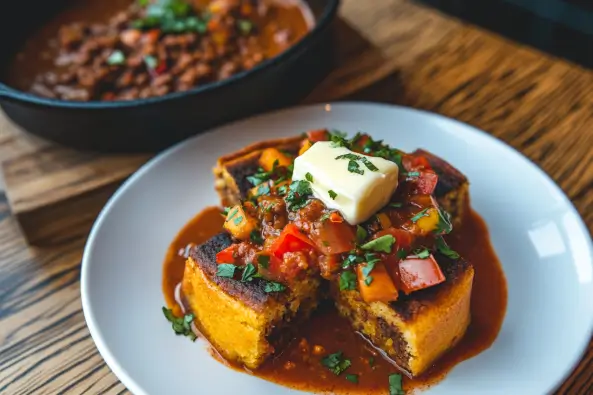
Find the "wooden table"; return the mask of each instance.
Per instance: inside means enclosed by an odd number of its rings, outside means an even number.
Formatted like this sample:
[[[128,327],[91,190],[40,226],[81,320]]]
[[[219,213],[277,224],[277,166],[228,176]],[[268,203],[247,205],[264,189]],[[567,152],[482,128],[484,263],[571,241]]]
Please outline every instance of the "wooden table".
[[[359,1],[346,0],[341,11],[342,18],[367,45],[349,48],[359,58],[334,73],[307,101],[323,101],[339,97],[395,103],[427,109],[467,122],[489,132],[515,147],[544,169],[565,191],[586,221],[589,230],[593,231],[593,74],[587,70],[511,42],[428,9],[400,0],[376,0],[381,12],[363,10]],[[86,219],[82,211],[79,219],[56,225],[56,233],[67,227],[70,231],[52,246],[29,248],[10,212],[6,197],[0,198],[0,394],[106,393],[119,394],[127,391],[104,363],[89,334],[82,314],[79,288],[80,262],[89,222],[98,208],[89,203]],[[559,394],[593,394],[593,342],[581,363],[559,390]],[[0,154],[4,160],[31,151],[31,143],[26,139],[5,136],[0,139]],[[380,78],[379,82],[354,94],[350,92]],[[372,36],[365,36],[371,22],[375,25]]]

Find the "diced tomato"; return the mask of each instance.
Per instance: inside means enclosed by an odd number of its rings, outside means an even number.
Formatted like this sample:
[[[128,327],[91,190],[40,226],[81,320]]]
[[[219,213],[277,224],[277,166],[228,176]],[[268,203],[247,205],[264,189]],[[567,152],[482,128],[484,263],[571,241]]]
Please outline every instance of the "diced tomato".
[[[216,254],[216,262],[220,264],[223,263],[235,263],[235,258],[234,256],[237,246],[236,244],[233,244],[228,247],[224,249]]]
[[[424,259],[413,257],[409,257],[401,261],[398,266],[399,276],[399,283],[402,291],[409,295],[412,292],[430,287],[436,285],[445,281],[445,278],[439,266],[434,257],[431,254],[429,257]]]
[[[335,211],[330,214],[329,219],[332,223],[343,223],[344,221],[343,217],[337,212],[336,213]]]
[[[415,236],[411,233],[405,230],[392,227],[385,229],[378,232],[374,235],[373,239],[389,234],[395,237],[396,240],[395,245],[398,248],[393,248],[392,251],[395,251],[401,249],[409,249],[413,241]]]
[[[345,222],[334,222],[330,221],[323,221],[318,230],[312,232],[311,237],[320,252],[321,251],[325,255],[338,254],[349,251],[355,248],[355,241],[356,237],[354,228]]]
[[[366,277],[363,272],[366,267],[366,263],[357,265],[356,269],[358,281],[358,287],[363,300],[368,303],[377,301],[384,302],[394,301],[398,299],[398,292],[383,263],[378,261]]]
[[[419,171],[419,175],[417,181],[417,189],[418,193],[423,194],[433,194],[434,191],[438,182],[438,176],[434,171],[430,170]]]
[[[300,231],[296,225],[288,223],[282,231],[278,238],[276,238],[270,247],[270,250],[272,254],[281,259],[286,252],[296,252],[305,250],[314,247],[314,243],[305,235]]]
[[[307,132],[307,137],[311,142],[326,141],[329,139],[329,134],[327,130],[328,129],[320,129],[316,130],[312,130]]]
[[[428,170],[432,170],[429,161],[424,156],[418,155],[405,155],[402,159],[402,164],[406,171],[410,172],[411,171]]]

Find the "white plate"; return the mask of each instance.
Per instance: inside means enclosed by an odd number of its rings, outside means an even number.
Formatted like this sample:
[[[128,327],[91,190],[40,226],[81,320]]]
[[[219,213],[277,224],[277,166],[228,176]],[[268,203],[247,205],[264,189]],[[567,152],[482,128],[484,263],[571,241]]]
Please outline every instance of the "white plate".
[[[292,394],[297,392],[227,368],[212,359],[201,342],[191,343],[186,338],[174,335],[161,310],[164,300],[161,289],[162,262],[168,245],[184,224],[204,207],[218,202],[213,186],[212,167],[219,156],[260,140],[293,135],[313,128],[328,127],[354,133],[359,129],[406,151],[421,147],[445,158],[469,177],[472,205],[487,222],[495,249],[503,265],[508,282],[508,309],[500,334],[491,348],[481,354],[458,365],[442,382],[428,390],[426,394],[544,394],[551,391],[564,380],[579,360],[589,340],[593,324],[593,255],[590,236],[574,208],[558,187],[537,167],[510,147],[472,127],[440,116],[405,108],[373,104],[341,103],[329,106],[319,105],[290,109],[227,125],[182,143],[154,158],[126,182],[109,201],[93,227],[83,257],[81,287],[84,314],[93,339],[106,362],[122,382],[135,394],[183,394],[228,395]]]

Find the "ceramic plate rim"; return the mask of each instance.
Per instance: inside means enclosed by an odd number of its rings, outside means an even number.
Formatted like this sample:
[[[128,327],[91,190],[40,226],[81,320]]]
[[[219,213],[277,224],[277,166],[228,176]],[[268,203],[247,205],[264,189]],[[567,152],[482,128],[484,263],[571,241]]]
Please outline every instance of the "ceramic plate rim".
[[[556,182],[534,162],[510,145],[486,132],[471,125],[443,115],[419,109],[396,105],[363,101],[341,101],[306,105],[294,106],[256,115],[221,125],[180,142],[157,154],[145,163],[124,182],[109,199],[95,220],[88,237],[81,262],[81,283],[80,287],[83,312],[86,323],[92,338],[99,352],[108,366],[122,383],[134,394],[151,394],[133,379],[114,356],[111,350],[106,344],[99,328],[87,290],[90,255],[95,246],[95,241],[98,232],[113,206],[132,184],[162,161],[171,156],[188,144],[216,132],[221,128],[239,125],[245,122],[255,122],[259,119],[274,115],[288,114],[293,111],[307,111],[321,106],[342,107],[380,107],[387,110],[393,109],[415,113],[424,116],[438,119],[461,127],[469,133],[476,133],[489,140],[490,144],[509,150],[528,166],[534,168],[561,198],[563,202],[571,212],[578,220],[578,231],[586,235],[588,255],[593,258],[593,243],[585,223],[572,202]],[[588,320],[588,329],[589,337],[580,340],[580,351],[566,368],[558,381],[549,391],[553,391],[561,386],[579,364],[586,352],[588,344],[593,333],[593,315]]]

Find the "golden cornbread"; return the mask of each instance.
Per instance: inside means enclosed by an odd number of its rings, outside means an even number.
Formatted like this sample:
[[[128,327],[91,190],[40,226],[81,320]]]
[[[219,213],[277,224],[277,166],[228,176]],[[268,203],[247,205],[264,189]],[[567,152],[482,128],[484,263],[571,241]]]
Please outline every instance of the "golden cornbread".
[[[349,320],[354,330],[360,331],[394,360],[401,369],[413,377],[421,374],[441,355],[456,344],[463,336],[470,321],[470,300],[474,271],[472,266],[464,260],[453,261],[439,256],[439,263],[447,279],[444,283],[412,294],[408,296],[401,293],[398,301],[389,303],[379,302],[366,303],[362,299],[358,291],[340,291],[337,284],[332,284],[332,297],[340,314]]]
[[[297,282],[284,292],[278,293],[268,293],[264,292],[265,282],[257,278],[247,283],[216,276],[217,264],[215,258],[215,253],[231,244],[227,234],[219,234],[207,242],[195,248],[186,262],[182,285],[183,294],[191,310],[194,314],[199,329],[222,356],[229,361],[244,365],[249,368],[254,369],[261,365],[274,350],[282,345],[299,322],[307,319],[318,303],[319,278],[311,278],[304,281]]]

